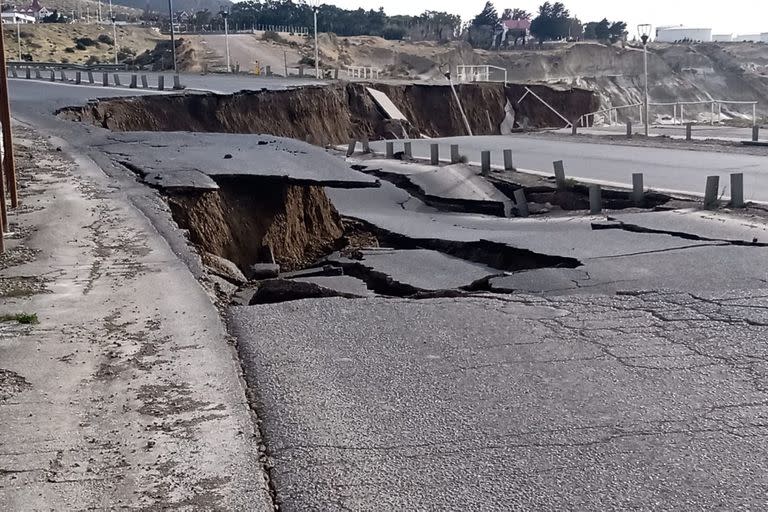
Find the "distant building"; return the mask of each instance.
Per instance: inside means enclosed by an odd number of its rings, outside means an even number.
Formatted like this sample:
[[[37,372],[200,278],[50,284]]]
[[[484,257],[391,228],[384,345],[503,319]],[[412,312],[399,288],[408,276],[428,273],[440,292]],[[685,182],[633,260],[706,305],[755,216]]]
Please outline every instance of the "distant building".
[[[19,12],[28,16],[31,16],[35,18],[35,20],[39,21],[48,16],[52,14],[52,12],[40,4],[39,0],[33,0],[29,6],[25,8],[19,9]]]
[[[511,41],[515,46],[520,39],[524,45],[530,34],[531,21],[526,19],[522,19],[520,20],[503,20],[495,33],[494,42],[500,32],[501,36],[499,42],[509,44]]]
[[[15,12],[2,12],[0,15],[3,24],[31,23],[35,23],[36,19],[32,16]]]
[[[740,42],[756,42],[754,43],[761,42],[768,43],[768,32],[764,33],[756,34],[740,34],[735,36],[734,40]]]
[[[655,41],[660,42],[666,42],[670,43],[686,41],[701,42],[712,42],[712,28],[689,28],[680,26],[674,27],[661,27],[657,28]]]
[[[732,33],[730,34],[716,34],[712,36],[714,42],[732,42],[736,39],[736,35]]]

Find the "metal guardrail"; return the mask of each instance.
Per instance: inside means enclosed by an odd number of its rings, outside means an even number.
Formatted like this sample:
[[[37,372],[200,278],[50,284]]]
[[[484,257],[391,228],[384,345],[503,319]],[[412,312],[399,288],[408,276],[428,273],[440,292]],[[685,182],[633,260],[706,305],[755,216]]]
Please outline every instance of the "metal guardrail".
[[[98,71],[102,70],[113,71],[111,70],[125,71],[129,70],[129,66],[126,64],[104,64],[86,65],[65,63],[47,62],[12,61],[11,61],[7,61],[7,66],[36,68],[47,69],[69,69],[85,71]]]
[[[677,125],[681,125],[686,124],[685,117],[685,106],[706,105],[710,105],[710,125],[714,125],[716,117],[719,123],[722,119],[722,106],[731,104],[734,105],[751,105],[753,126],[757,125],[757,109],[758,101],[722,100],[714,100],[685,101],[665,102],[650,102],[648,107],[673,107],[672,116],[672,124]],[[613,125],[614,117],[618,125],[618,111],[624,109],[639,108],[640,123],[642,124],[643,120],[643,103],[635,103],[633,104],[611,107],[582,115],[579,121],[580,127],[590,126],[590,116],[594,125],[594,116],[601,114],[608,114],[608,123]],[[717,117],[715,114],[715,108],[717,105]]]

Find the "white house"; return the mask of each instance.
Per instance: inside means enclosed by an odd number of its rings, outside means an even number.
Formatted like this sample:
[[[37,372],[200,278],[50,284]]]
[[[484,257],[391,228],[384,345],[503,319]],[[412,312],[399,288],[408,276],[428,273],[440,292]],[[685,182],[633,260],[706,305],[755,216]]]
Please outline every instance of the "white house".
[[[712,42],[712,28],[689,28],[681,26],[675,27],[659,27],[656,31],[656,41],[672,43],[682,41]]]
[[[35,23],[36,19],[32,16],[27,15],[15,12],[2,12],[0,15],[3,24]]]

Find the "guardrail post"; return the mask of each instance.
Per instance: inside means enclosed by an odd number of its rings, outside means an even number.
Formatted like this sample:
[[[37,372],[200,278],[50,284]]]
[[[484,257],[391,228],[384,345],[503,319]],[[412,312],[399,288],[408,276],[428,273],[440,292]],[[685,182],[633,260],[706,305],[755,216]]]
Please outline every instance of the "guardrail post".
[[[760,126],[756,125],[752,127],[752,141],[754,142],[758,142],[759,138],[759,134]]]
[[[37,68],[35,70],[35,78],[39,80],[42,79],[41,69]]]
[[[148,78],[146,74],[142,74],[144,75],[141,75],[141,84],[143,89],[147,89],[149,85],[148,82]]]
[[[334,79],[338,80],[339,76],[339,69],[337,68],[335,69],[334,70]]]
[[[511,149],[504,149],[503,151],[504,169],[507,171],[514,171],[515,169],[513,161],[513,155]]]
[[[298,75],[299,77],[303,77],[304,75],[304,68],[303,66],[299,66],[298,71]]]
[[[94,78],[93,73],[90,69],[88,72],[87,70],[87,77],[90,84],[93,84],[94,82]]]
[[[75,78],[75,83],[79,85],[82,81],[82,72],[80,71],[76,71]]]
[[[179,74],[175,74],[173,79],[174,81],[173,90],[178,90],[183,89],[182,84],[181,86],[180,76]]]
[[[599,214],[602,210],[601,188],[600,185],[589,185],[589,192],[590,214]]]
[[[705,194],[704,199],[704,209],[716,209],[718,201],[719,176],[708,176],[706,182]]]
[[[435,166],[439,165],[439,145],[435,143],[431,143],[433,144],[430,144],[430,161],[431,165]]]
[[[632,121],[628,120],[626,124],[626,138],[631,139],[633,135],[633,130]]]
[[[25,77],[26,79],[30,79],[31,77],[31,69],[28,67],[27,66],[25,73]]]
[[[485,176],[489,174],[491,170],[491,153],[488,149],[484,151],[481,151],[481,174]]]
[[[129,88],[137,88],[137,75],[132,73],[129,85]]]
[[[102,83],[104,87],[108,87],[109,85],[109,77],[107,72],[104,72],[102,75]]]
[[[60,77],[62,82],[64,82],[68,81],[66,74],[64,70],[61,70],[60,73]]]
[[[158,78],[158,90],[162,91],[166,87],[164,86],[165,82],[165,76],[163,75],[159,75]]]
[[[113,75],[114,85],[120,88],[121,84],[120,78],[119,74],[115,73]]]
[[[529,210],[523,187],[515,190],[513,194],[514,198],[517,208],[518,214],[522,217],[529,217]]]
[[[644,181],[642,173],[633,173],[632,178],[633,186],[632,199],[635,205],[641,205],[644,200]]]
[[[450,145],[450,158],[451,164],[455,164],[459,163],[460,159],[459,149],[459,145],[455,144],[451,144],[453,145]]]
[[[555,176],[556,186],[559,189],[566,189],[566,181],[563,160],[553,162],[554,172]]]
[[[350,139],[350,140],[346,154],[347,158],[353,155],[356,147],[357,142],[356,139]]]
[[[368,154],[372,153],[371,152],[369,141],[368,137],[363,137],[365,138],[362,138],[361,142],[363,153]]]
[[[404,154],[407,158],[411,159],[412,157],[412,143],[410,142],[404,142]]]
[[[386,158],[389,159],[393,159],[394,157],[394,144],[392,141],[388,141],[385,143],[386,153]]]
[[[576,122],[573,122],[571,126],[571,135],[577,135],[578,133],[578,128]]]
[[[692,126],[693,124],[689,122],[690,123],[686,123],[686,139],[687,141],[691,141],[692,139]]]
[[[52,82],[56,81],[55,80],[55,70],[51,69],[53,70],[50,70],[50,76],[49,80]]]
[[[743,173],[730,173],[731,195],[731,202],[730,204],[732,208],[744,208],[743,176]]]

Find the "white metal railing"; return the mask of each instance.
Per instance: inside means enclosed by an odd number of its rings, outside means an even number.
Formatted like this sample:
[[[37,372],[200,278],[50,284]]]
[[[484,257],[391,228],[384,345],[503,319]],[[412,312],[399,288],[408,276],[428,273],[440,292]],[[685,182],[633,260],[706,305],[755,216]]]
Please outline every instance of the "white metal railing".
[[[380,77],[381,71],[380,69],[372,67],[358,66],[351,66],[345,69],[347,74],[348,78],[360,78],[364,79],[368,78],[373,79],[377,79]]]
[[[682,125],[686,123],[685,116],[685,106],[706,105],[710,105],[710,125],[714,125],[716,118],[718,123],[722,121],[722,106],[731,104],[736,105],[751,105],[753,126],[757,124],[757,101],[719,100],[701,100],[695,101],[655,102],[650,102],[648,107],[672,107],[672,125]],[[618,125],[618,110],[638,108],[640,125],[643,123],[643,103],[635,103],[633,104],[610,107],[586,114],[582,115],[579,120],[579,125],[583,127],[589,126],[594,124],[594,120],[596,115],[608,113],[608,124],[612,125],[615,120]],[[715,116],[715,110],[717,107],[717,116]]]
[[[491,70],[495,70],[502,71],[504,76],[503,83],[506,85],[508,81],[508,73],[505,68],[489,65],[457,65],[457,70],[456,75],[458,83],[475,82],[500,82],[500,80],[491,80]]]

